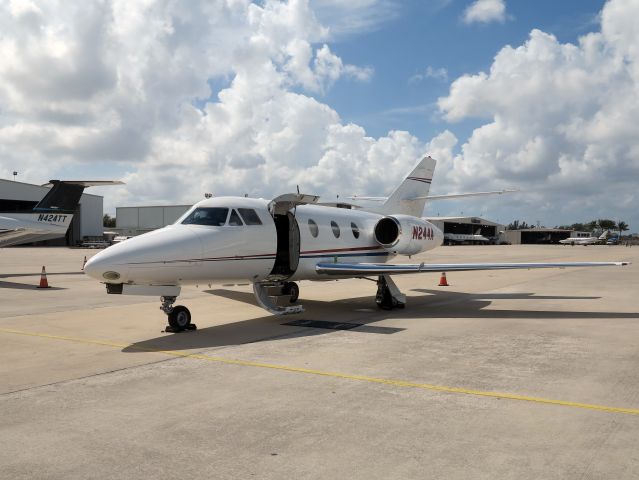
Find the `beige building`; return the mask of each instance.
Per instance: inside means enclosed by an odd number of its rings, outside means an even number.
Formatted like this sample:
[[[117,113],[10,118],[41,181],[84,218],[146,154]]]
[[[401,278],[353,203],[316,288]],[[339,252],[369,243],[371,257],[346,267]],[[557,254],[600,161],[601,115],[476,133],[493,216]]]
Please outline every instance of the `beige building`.
[[[148,232],[165,226],[173,223],[191,207],[191,205],[167,205],[165,206],[152,206],[116,207],[116,226],[115,231],[122,235],[133,236]]]

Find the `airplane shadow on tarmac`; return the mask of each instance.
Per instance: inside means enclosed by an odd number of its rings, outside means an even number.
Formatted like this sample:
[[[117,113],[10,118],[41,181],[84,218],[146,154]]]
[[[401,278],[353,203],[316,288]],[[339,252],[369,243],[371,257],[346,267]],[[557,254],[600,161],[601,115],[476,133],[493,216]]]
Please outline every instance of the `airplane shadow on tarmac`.
[[[0,281],[0,289],[18,289],[31,290],[38,289],[38,284],[27,284],[14,282]],[[57,290],[66,290],[66,288],[60,287],[53,287],[51,286],[45,289],[50,291]]]
[[[0,280],[0,289],[4,288],[9,289],[37,289],[39,282],[31,284],[14,282],[8,281],[4,281]],[[41,272],[36,273],[5,274],[0,274],[0,279],[6,278],[25,277],[40,277]],[[60,275],[72,275],[85,274],[81,271],[79,272],[61,272],[51,273],[47,272],[47,277],[51,276]],[[54,287],[52,286],[47,289],[50,290],[66,290],[66,288],[60,287]]]
[[[402,319],[421,318],[428,322],[428,317],[438,318],[489,319],[639,319],[639,313],[617,312],[534,310],[488,310],[492,299],[533,300],[594,300],[601,297],[583,296],[537,296],[531,293],[502,293],[470,294],[462,292],[418,289],[412,291],[427,294],[408,298],[407,308],[389,311],[376,309],[373,295],[331,301],[300,300],[306,311],[299,315],[281,317],[272,315],[170,335],[166,335],[132,344],[121,351],[128,352],[202,349],[319,335],[330,333],[335,330],[283,325],[292,319],[317,320],[363,324],[348,332],[363,333],[393,334],[407,329],[393,328],[373,325],[374,323],[389,319],[397,320]],[[215,289],[204,292],[256,306],[253,293],[222,289]]]

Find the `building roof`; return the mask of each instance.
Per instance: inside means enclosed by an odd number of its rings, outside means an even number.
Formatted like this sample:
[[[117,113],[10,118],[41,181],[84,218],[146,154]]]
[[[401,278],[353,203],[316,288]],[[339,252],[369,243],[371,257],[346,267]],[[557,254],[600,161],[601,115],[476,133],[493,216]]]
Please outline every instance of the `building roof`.
[[[541,227],[543,228],[532,228],[520,229],[506,230],[509,231],[534,232],[573,232],[573,230],[569,229],[551,228],[547,228]]]
[[[430,216],[425,218],[429,221],[435,221],[454,222],[459,223],[480,224],[497,226],[501,226],[502,224],[492,221],[476,216],[438,216],[434,217]]]

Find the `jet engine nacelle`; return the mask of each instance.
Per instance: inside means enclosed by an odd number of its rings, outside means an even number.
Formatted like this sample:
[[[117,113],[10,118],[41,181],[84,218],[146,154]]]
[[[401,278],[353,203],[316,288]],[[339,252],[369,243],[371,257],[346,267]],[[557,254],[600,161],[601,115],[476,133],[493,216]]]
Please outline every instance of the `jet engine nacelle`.
[[[415,217],[404,215],[395,215],[385,217],[379,220],[375,226],[374,231],[374,237],[377,242],[385,248],[391,248],[394,252],[404,255],[413,255],[440,245],[443,238],[443,234],[439,229],[429,222]]]

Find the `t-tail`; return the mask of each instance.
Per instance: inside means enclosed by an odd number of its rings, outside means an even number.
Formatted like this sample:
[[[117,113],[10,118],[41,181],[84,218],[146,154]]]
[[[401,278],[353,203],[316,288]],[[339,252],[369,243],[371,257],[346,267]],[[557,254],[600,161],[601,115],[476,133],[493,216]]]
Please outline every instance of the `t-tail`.
[[[0,212],[0,247],[47,240],[64,236],[71,222],[85,188],[92,186],[114,185],[123,183],[118,181],[69,181],[51,180],[46,186],[53,186],[37,205],[31,210],[13,210],[6,212]]]
[[[428,156],[421,159],[414,168],[403,181],[382,204],[374,209],[376,212],[387,215],[392,214],[404,214],[418,217],[422,216],[424,208],[428,195],[436,164],[436,160]]]

